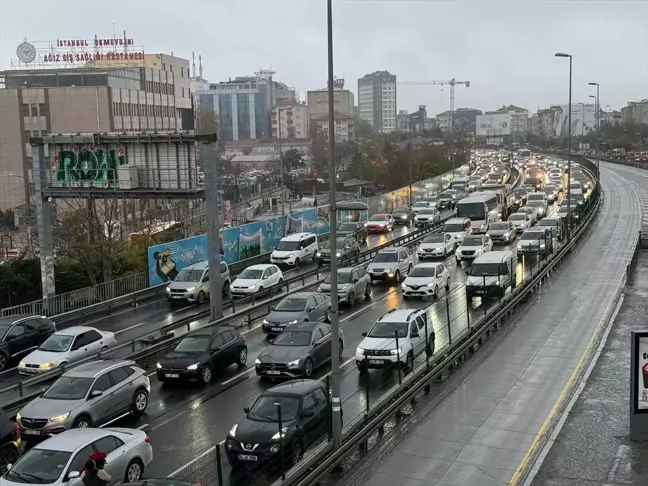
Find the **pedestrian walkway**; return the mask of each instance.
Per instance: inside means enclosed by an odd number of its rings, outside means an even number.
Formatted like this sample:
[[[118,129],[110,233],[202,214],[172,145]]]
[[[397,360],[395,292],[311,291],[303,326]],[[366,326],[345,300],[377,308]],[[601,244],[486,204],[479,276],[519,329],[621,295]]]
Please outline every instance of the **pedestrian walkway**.
[[[629,440],[630,334],[631,330],[648,330],[648,251],[641,251],[630,281],[634,284],[625,288],[623,303],[600,356],[581,395],[575,403],[560,433],[531,484],[535,486],[545,486],[648,485],[648,443],[639,443]]]

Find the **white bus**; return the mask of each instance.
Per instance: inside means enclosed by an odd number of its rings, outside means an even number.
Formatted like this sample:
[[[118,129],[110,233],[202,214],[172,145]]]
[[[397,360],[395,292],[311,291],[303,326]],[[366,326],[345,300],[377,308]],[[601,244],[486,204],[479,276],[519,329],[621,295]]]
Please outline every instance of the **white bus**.
[[[486,233],[489,224],[500,221],[498,198],[496,194],[484,193],[480,195],[473,194],[459,201],[456,206],[456,217],[461,218],[469,218],[471,221],[472,234]]]
[[[472,193],[472,196],[481,196],[485,197],[494,195],[497,199],[497,212],[500,218],[501,218],[504,213],[506,206],[507,202],[507,198],[505,190],[500,184],[498,187],[492,187],[487,186],[482,188],[482,190]]]

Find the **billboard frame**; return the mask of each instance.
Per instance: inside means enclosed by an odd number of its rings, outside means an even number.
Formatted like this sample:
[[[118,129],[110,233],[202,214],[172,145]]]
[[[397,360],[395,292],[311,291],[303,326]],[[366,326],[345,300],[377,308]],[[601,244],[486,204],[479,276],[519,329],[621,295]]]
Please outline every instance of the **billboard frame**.
[[[631,331],[631,339],[630,384],[629,425],[630,439],[637,441],[648,441],[648,406],[645,410],[638,407],[642,397],[642,392],[640,392],[640,388],[647,390],[647,386],[639,387],[639,380],[641,376],[641,368],[648,363],[648,351],[644,359],[640,347],[642,341],[648,342],[648,331]]]

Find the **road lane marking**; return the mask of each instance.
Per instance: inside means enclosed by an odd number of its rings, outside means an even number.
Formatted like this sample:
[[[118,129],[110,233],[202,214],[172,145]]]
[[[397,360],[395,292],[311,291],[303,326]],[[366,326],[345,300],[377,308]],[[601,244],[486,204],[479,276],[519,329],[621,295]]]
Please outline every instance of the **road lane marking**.
[[[146,427],[150,425],[147,423],[142,425],[136,428],[140,429],[138,430],[142,430]]]
[[[249,374],[254,371],[255,371],[255,367],[250,367],[250,368],[242,372],[237,374],[229,379],[222,382],[221,385],[226,385],[237,379],[241,376],[248,374]]]

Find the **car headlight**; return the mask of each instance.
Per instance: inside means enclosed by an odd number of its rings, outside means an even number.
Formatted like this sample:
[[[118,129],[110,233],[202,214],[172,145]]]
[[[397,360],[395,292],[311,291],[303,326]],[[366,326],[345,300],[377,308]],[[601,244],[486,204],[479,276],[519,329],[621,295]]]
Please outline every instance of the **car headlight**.
[[[69,412],[64,414],[50,418],[49,420],[54,423],[60,423],[64,421],[69,417],[70,413]]]
[[[517,246],[518,249],[521,249],[522,247],[521,243],[520,245],[519,243]]]
[[[317,252],[317,256],[320,257],[322,256],[321,252]]]
[[[337,254],[336,252],[336,257],[339,258],[341,257],[341,253],[339,251]]]
[[[297,324],[298,322],[298,320],[296,319],[289,321],[288,324]]]
[[[260,365],[261,363],[260,359],[256,358],[258,359],[255,359],[255,365]]]
[[[170,287],[167,286],[165,290],[165,292],[170,293],[171,291]]]
[[[156,365],[157,369],[161,369],[162,367],[162,365],[158,362]]]
[[[294,253],[291,253],[287,255],[287,258],[292,258],[294,255]]]
[[[265,319],[263,320],[263,324],[267,324],[265,325],[269,324],[268,320],[266,319]]]
[[[364,225],[366,228],[368,225],[368,223],[365,222]]]
[[[400,348],[391,349],[390,352],[391,355],[395,355],[402,354],[402,347],[398,347]]]
[[[26,363],[24,361],[20,361],[18,366],[22,368],[26,367]]]
[[[386,225],[383,223],[381,223],[377,226],[383,227]]]
[[[231,437],[235,437],[236,432],[238,425],[239,424],[234,424],[232,428],[230,429],[229,434]]]
[[[357,347],[356,352],[356,354],[363,355],[365,354],[365,350],[362,348],[361,347]]]
[[[288,366],[291,367],[295,367],[299,366],[301,360],[299,359],[292,361],[288,363]]]
[[[544,249],[546,245],[544,244],[540,244],[540,248],[543,249]]]
[[[271,445],[269,450],[270,450],[271,453],[278,453],[280,449],[280,445],[277,443]]]
[[[195,285],[194,287],[190,287],[185,290],[188,292],[192,292],[196,289]]]
[[[271,439],[272,440],[278,440],[281,438],[279,432],[276,432]],[[286,432],[288,431],[288,427],[284,427],[281,432],[281,434],[285,437]]]
[[[16,416],[16,420],[18,423],[21,419],[22,418],[20,412],[18,412]]]
[[[52,362],[44,362],[46,363],[41,363],[39,367],[41,369],[50,369],[55,367],[55,364]]]
[[[248,289],[253,290],[257,288],[257,285],[252,285],[248,287]]]
[[[401,219],[405,219],[408,217],[406,215],[402,215],[401,218]]]
[[[187,370],[195,370],[199,367],[200,363],[196,363],[187,367]]]

